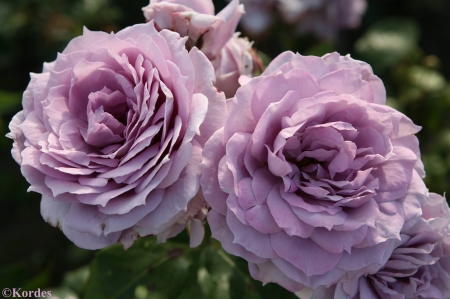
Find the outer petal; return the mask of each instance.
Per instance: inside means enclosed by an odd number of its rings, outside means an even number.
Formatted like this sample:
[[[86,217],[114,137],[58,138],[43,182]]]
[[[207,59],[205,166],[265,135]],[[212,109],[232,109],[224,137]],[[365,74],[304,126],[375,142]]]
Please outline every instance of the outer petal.
[[[221,191],[218,179],[218,169],[219,163],[225,153],[225,146],[222,144],[223,140],[223,130],[221,129],[214,134],[206,144],[203,153],[203,159],[200,165],[202,172],[202,174],[200,182],[202,186],[203,194],[207,200],[209,205],[221,214],[226,215],[226,200],[228,196],[227,194]]]
[[[213,133],[219,129],[224,125],[227,115],[225,97],[223,93],[218,93],[213,84],[215,80],[214,70],[205,56],[197,48],[193,48],[190,52],[189,55],[194,65],[196,82],[194,84],[194,91],[204,94],[208,99],[208,110],[204,121],[200,127],[200,136],[196,137],[196,140],[203,146]]]

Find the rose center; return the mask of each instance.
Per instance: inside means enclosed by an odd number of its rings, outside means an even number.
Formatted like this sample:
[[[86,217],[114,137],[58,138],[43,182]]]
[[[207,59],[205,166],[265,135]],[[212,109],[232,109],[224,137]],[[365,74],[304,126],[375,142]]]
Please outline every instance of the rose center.
[[[105,86],[102,90],[90,93],[88,97],[89,99],[87,107],[87,127],[80,128],[80,131],[86,143],[99,148],[104,148],[111,145],[121,143],[124,141],[124,131],[126,127],[126,114],[129,109],[127,103],[127,98],[121,91],[112,91]]]
[[[283,178],[286,192],[297,193],[300,197],[337,202],[345,198],[356,198],[373,195],[378,187],[378,181],[374,179],[370,173],[372,168],[358,167],[360,161],[367,153],[366,149],[358,150],[357,141],[358,131],[349,124],[340,123],[315,125],[307,128],[302,132],[297,132],[291,137],[287,139],[282,154],[293,170]]]

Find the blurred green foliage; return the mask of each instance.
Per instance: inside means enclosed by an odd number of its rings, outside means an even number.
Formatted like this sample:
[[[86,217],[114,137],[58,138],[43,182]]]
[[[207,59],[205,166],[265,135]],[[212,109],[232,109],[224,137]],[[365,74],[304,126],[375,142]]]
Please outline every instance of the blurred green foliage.
[[[262,283],[252,280],[248,273],[246,261],[227,255],[216,241],[209,240],[197,249],[191,249],[184,243],[171,242],[163,244],[155,244],[154,238],[146,238],[138,241],[128,250],[124,253],[121,245],[115,245],[98,252],[90,268],[90,273],[84,298],[89,299],[177,299],[282,299],[297,298],[293,294],[273,284],[266,286],[262,292]]]
[[[419,29],[417,23],[410,19],[397,17],[390,17],[381,20],[372,25],[356,43],[355,46],[356,53],[362,60],[367,62],[372,65],[375,73],[382,73],[409,54],[417,49],[417,45],[419,33]]]
[[[28,185],[10,154],[11,140],[0,136],[0,241],[0,289],[18,287],[24,290],[49,289],[60,298],[136,298],[231,298],[295,298],[274,283],[264,286],[250,278],[245,261],[226,254],[215,241],[209,239],[199,248],[193,250],[186,247],[187,235],[181,235],[168,243],[156,245],[152,238],[141,239],[125,253],[120,246],[113,246],[97,252],[77,248],[57,229],[44,222],[39,213],[39,194],[26,192]],[[384,81],[388,94],[388,104],[403,112],[424,129],[419,134],[422,157],[427,172],[426,183],[430,190],[441,194],[450,189],[450,102],[450,85],[448,81],[450,74],[450,33],[448,22],[450,18],[450,2],[446,0],[369,0],[369,6],[361,26],[357,29],[343,31],[335,41],[321,41],[311,36],[295,36],[286,24],[277,19],[272,30],[254,42],[255,47],[264,54],[264,64],[286,49],[306,55],[320,55],[335,51],[369,62],[378,76]],[[4,136],[9,131],[7,125],[14,114],[21,109],[21,95],[29,81],[29,72],[41,72],[43,61],[52,61],[71,39],[81,33],[84,26],[92,30],[116,31],[126,26],[145,21],[140,8],[148,4],[148,0],[0,0],[0,135]],[[226,5],[227,0],[216,0],[217,12]]]

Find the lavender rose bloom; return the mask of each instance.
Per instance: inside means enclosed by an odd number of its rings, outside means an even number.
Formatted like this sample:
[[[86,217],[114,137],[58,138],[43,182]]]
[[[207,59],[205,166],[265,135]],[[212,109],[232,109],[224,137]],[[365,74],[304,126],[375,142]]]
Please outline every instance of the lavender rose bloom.
[[[252,277],[265,282],[275,282],[292,291],[297,291],[305,287],[330,286],[336,282],[376,271],[384,265],[401,237],[400,232],[404,223],[420,216],[420,209],[427,190],[421,178],[424,174],[419,155],[418,140],[414,135],[420,129],[401,113],[385,105],[385,89],[380,79],[373,74],[369,65],[335,53],[326,55],[322,58],[285,52],[275,59],[261,76],[253,79],[241,78],[241,85],[231,103],[225,126],[214,134],[206,144],[203,153],[201,185],[206,200],[211,207],[208,218],[214,238],[220,240],[225,250],[247,259]]]
[[[362,16],[366,9],[367,4],[365,0],[278,0],[278,7],[282,17],[287,23],[296,24],[299,33],[311,33],[316,35],[320,38],[328,39],[332,39],[336,38],[338,30],[342,28],[353,28],[358,26]]]
[[[167,29],[178,32],[182,36],[188,36],[189,39],[186,45],[189,50],[193,46],[197,46],[211,61],[216,71],[216,85],[219,90],[224,91],[227,97],[233,97],[239,85],[238,80],[240,75],[251,76],[253,67],[252,56],[249,51],[251,47],[251,43],[246,39],[238,37],[234,32],[241,17],[244,13],[243,5],[239,4],[239,0],[234,0],[215,16],[214,13],[214,6],[211,0],[197,0],[193,1],[181,0],[151,0],[149,5],[143,8],[144,15],[147,20],[154,20],[155,26],[159,29]]]
[[[14,139],[13,156],[20,165],[22,173],[31,185],[28,189],[42,194],[41,213],[45,220],[58,227],[79,247],[95,250],[119,241],[127,248],[140,236],[158,235],[160,241],[177,233],[191,221],[192,245],[198,244],[203,235],[201,221],[204,216],[204,202],[198,193],[202,146],[215,130],[222,126],[225,119],[225,99],[223,93],[218,93],[213,86],[214,71],[206,56],[194,47],[189,54],[185,48],[186,39],[168,30],[157,31],[152,22],[129,27],[114,34],[84,30],[83,35],[72,40],[54,62],[45,65],[42,74],[32,74],[30,83],[23,96],[23,109],[11,120],[9,137]]]
[[[363,276],[359,280],[340,283],[328,289],[323,288],[316,290],[313,299],[329,298],[342,299],[347,298],[360,299],[432,298],[441,299],[450,298],[450,211],[445,199],[441,196],[436,194],[430,194],[429,202],[424,203],[422,217],[412,225],[406,225],[401,232],[401,240],[384,267],[374,274]]]

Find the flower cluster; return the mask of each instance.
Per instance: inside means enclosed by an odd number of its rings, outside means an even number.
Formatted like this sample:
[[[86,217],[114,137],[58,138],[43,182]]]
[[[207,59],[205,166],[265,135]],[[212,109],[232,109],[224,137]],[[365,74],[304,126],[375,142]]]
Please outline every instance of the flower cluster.
[[[42,74],[32,74],[30,83],[23,96],[23,109],[11,120],[9,137],[14,140],[12,154],[33,191],[42,194],[41,213],[46,221],[62,230],[79,247],[95,250],[118,242],[128,249],[138,237],[155,235],[160,243],[190,227],[191,246],[200,245],[204,235],[204,222],[208,221],[212,234],[228,253],[239,256],[248,261],[250,275],[264,283],[274,282],[293,292],[310,293],[311,298],[450,298],[450,211],[444,197],[429,192],[423,181],[425,175],[416,134],[420,129],[404,114],[386,105],[386,89],[367,63],[334,53],[318,57],[285,52],[274,59],[260,76],[252,77],[260,62],[250,42],[234,31],[245,10],[238,0],[233,0],[216,15],[211,0],[152,0],[143,10],[147,23],[134,25],[113,34],[84,30],[83,35],[72,40],[54,62],[45,64]],[[316,14],[306,14],[307,10],[324,11],[334,21],[317,23],[333,27],[336,20],[348,26],[357,24],[357,19],[341,1],[279,1],[277,5],[285,5],[286,18],[291,20],[316,18]],[[346,1],[353,7],[360,13],[366,7],[357,1]],[[316,26],[313,20],[300,26]]]

